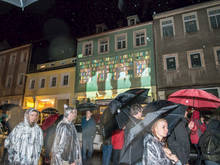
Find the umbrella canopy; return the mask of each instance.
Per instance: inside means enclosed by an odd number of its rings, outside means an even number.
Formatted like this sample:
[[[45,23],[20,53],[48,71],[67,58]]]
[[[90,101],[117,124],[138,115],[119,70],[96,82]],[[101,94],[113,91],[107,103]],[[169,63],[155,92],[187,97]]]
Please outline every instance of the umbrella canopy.
[[[90,111],[97,110],[98,106],[96,104],[90,103],[83,103],[78,105],[76,106],[78,107],[76,107],[78,111],[82,111],[80,112],[86,111]]]
[[[18,105],[14,104],[4,104],[0,106],[0,110],[7,111],[15,107],[20,107]]]
[[[1,0],[8,3],[9,3],[18,7],[22,8],[23,11],[24,9],[24,8],[33,3],[39,0]]]
[[[122,129],[130,119],[130,105],[137,103],[142,103],[146,100],[148,93],[149,89],[142,88],[138,88],[136,89],[132,89],[118,95],[115,99],[110,102],[108,108],[106,109],[101,117],[101,125],[103,136],[106,138],[110,136],[111,136],[112,132],[117,129]]]
[[[120,160],[121,163],[133,164],[141,160],[142,159],[143,151],[143,139],[146,133],[152,132],[151,131],[151,127],[152,125],[157,119],[162,117],[166,119],[170,127],[174,127],[183,116],[184,118],[184,114],[186,107],[182,105],[179,105],[175,104],[167,106],[165,105],[169,104],[173,104],[172,103],[168,102],[165,104],[165,101],[161,101],[163,102],[158,102],[159,105],[156,104],[156,102],[152,103],[149,107],[153,107],[152,104],[159,107],[163,104],[166,106],[160,108],[158,110],[157,108],[153,109],[153,108],[146,114],[145,118],[134,127],[130,129],[128,134],[127,141],[124,145],[123,149],[121,153]]]
[[[47,108],[43,110],[42,109],[41,113],[52,114],[57,114],[58,112],[58,110],[54,108]]]
[[[220,99],[213,95],[203,90],[197,89],[183,89],[175,92],[168,97],[168,100],[175,103],[182,104],[184,105],[193,107],[198,108],[216,108],[220,107]]]

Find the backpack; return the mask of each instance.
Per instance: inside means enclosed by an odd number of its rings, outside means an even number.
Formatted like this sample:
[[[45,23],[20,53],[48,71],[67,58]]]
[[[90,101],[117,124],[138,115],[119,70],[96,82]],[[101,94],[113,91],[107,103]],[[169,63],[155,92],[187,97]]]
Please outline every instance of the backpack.
[[[205,160],[210,160],[216,162],[220,161],[220,133],[214,133],[211,131],[205,131],[205,133],[200,137],[199,146],[201,147],[202,155]]]

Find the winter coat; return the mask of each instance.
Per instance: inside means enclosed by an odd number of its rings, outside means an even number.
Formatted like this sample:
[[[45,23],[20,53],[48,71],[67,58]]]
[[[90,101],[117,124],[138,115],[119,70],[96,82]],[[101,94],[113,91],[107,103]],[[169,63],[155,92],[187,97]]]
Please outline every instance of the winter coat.
[[[32,111],[33,110],[29,110],[25,112],[25,114],[24,121],[20,123],[14,128],[5,141],[5,148],[7,148],[8,152],[8,159],[10,163],[10,164],[29,165],[38,165],[38,161],[40,156],[43,143],[43,133],[41,129],[36,123],[32,126],[31,127],[28,121],[28,116]]]
[[[168,139],[168,145],[173,154],[174,154],[179,158],[182,163],[183,164],[187,164],[190,158],[190,143],[189,134],[188,123],[186,119],[184,118],[182,119],[181,119],[172,132],[170,136],[169,134],[167,141]]]
[[[113,134],[111,140],[112,138],[112,143],[113,149],[117,150],[121,150],[123,148],[124,140],[124,131],[122,130],[116,130]]]
[[[203,159],[212,161],[220,163],[220,121],[216,120],[211,120],[208,125],[207,128],[207,129],[204,133],[200,138],[199,145],[201,149],[202,153],[202,155]]]
[[[172,165],[172,163],[168,158],[165,153],[163,149],[163,146],[164,144],[158,140],[153,135],[149,134],[147,134],[144,139],[144,149],[143,154],[142,165]],[[177,164],[176,162],[176,165],[181,165],[181,163],[179,160]]]
[[[83,141],[88,140],[92,140],[90,139],[94,140],[96,133],[96,123],[93,117],[91,117],[87,122],[86,117],[83,117],[82,122],[82,137]]]
[[[194,126],[191,131],[190,135],[190,139],[192,144],[198,144],[200,136],[205,132],[206,128],[206,127],[205,123],[201,123],[199,116],[199,111],[194,111],[193,114],[191,121],[195,122],[194,123]]]
[[[51,165],[63,165],[65,161],[66,162],[70,164],[74,162],[77,164],[75,165],[82,165],[81,153],[80,144],[78,139],[77,132],[73,123],[68,121],[65,117],[64,118],[57,126],[56,130],[56,134],[53,145],[52,150],[52,154]]]

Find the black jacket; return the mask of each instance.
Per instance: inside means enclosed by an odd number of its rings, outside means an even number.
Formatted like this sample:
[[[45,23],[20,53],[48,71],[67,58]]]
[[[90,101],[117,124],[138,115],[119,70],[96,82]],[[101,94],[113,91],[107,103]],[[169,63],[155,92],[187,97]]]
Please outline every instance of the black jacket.
[[[172,152],[178,157],[182,164],[187,164],[189,160],[190,156],[190,147],[189,132],[187,122],[185,118],[182,118],[178,123],[174,129],[171,134],[168,138],[168,145]]]
[[[220,164],[220,121],[216,120],[211,120],[207,126],[207,128],[203,135],[200,137],[199,146],[201,147],[202,155],[203,159],[208,160],[210,160],[215,162],[219,162]]]

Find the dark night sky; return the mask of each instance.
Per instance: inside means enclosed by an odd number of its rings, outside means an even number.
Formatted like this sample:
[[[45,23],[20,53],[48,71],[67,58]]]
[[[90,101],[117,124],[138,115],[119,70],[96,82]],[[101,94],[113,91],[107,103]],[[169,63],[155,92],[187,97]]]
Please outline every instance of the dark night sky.
[[[9,44],[13,47],[32,42],[36,43],[36,42],[54,37],[58,35],[65,35],[74,38],[84,36],[95,33],[95,24],[105,22],[109,29],[117,28],[118,22],[122,22],[123,25],[126,25],[126,16],[137,13],[139,16],[142,22],[151,20],[153,12],[159,13],[159,12],[181,7],[205,1],[208,0],[40,0],[27,7],[23,11],[19,8],[1,1],[0,1],[0,41],[7,40]],[[119,10],[119,3],[122,8],[122,10]]]

